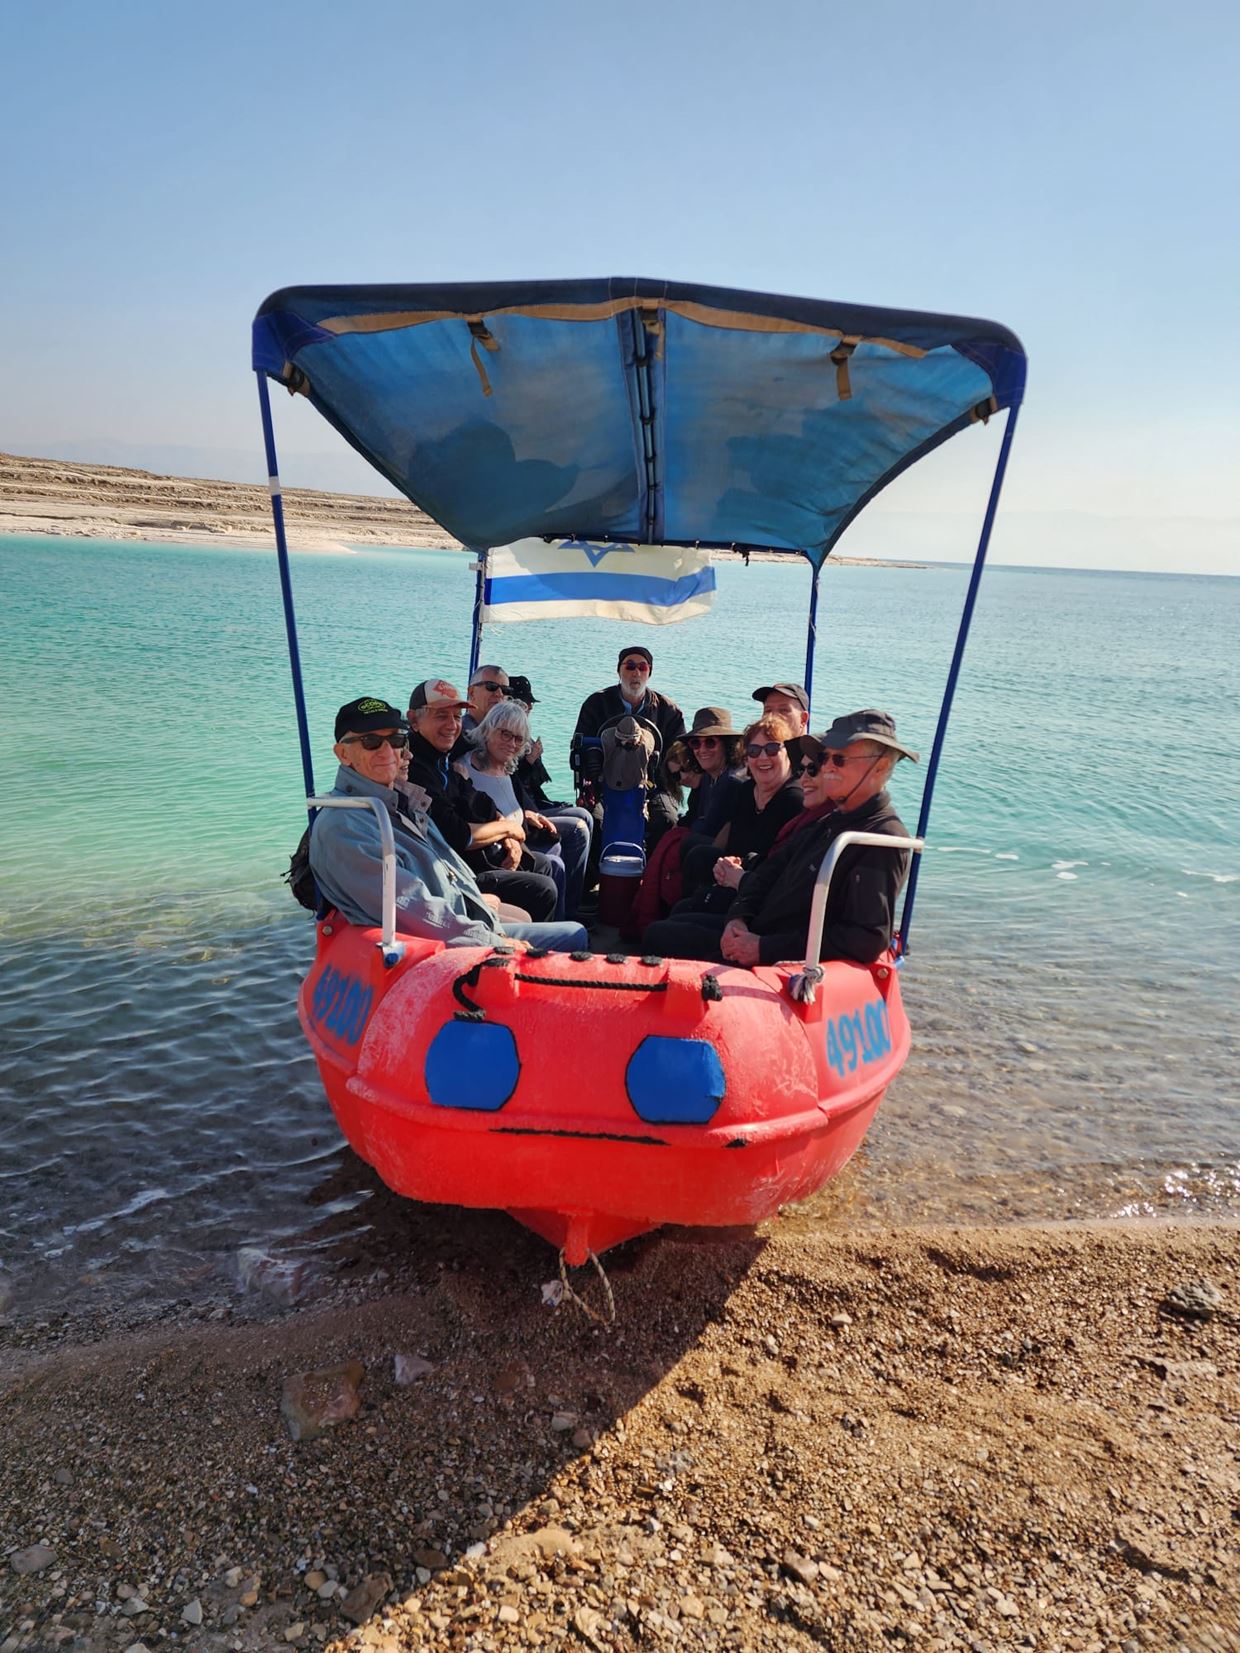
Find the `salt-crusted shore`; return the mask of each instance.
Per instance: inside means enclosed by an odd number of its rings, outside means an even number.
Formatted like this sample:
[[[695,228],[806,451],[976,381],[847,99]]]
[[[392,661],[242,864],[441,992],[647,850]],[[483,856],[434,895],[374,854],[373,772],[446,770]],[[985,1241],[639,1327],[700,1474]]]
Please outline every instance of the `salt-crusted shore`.
[[[264,486],[155,475],[146,471],[0,455],[0,534],[50,534],[269,549],[274,545],[270,497]],[[291,547],[300,551],[343,551],[356,546],[445,547],[459,549],[458,543],[409,502],[398,499],[290,489],[283,492],[285,515]]]
[[[290,1308],[259,1294],[187,1306],[142,1331],[32,1324],[17,1313],[0,1338],[0,1645],[3,1649],[150,1650],[614,1648],[888,1649],[1191,1653],[1240,1648],[1236,1539],[1240,1520],[1240,1228],[1166,1225],[807,1233],[792,1223],[705,1244],[680,1232],[653,1236],[608,1256],[617,1322],[601,1331],[570,1307],[545,1308],[538,1284],[555,1272],[552,1254],[501,1216],[416,1209],[377,1273]],[[292,1440],[280,1406],[290,1376],[347,1365],[339,1410],[360,1409],[315,1439]]]
[[[179,544],[205,544],[269,550],[274,546],[270,499],[266,487],[160,475],[143,471],[0,454],[0,535],[48,534]],[[367,495],[349,495],[305,489],[284,489],[283,502],[290,549],[299,552],[344,552],[360,548],[461,548],[458,542],[408,501]],[[833,557],[833,563],[907,567],[922,565],[866,558]]]

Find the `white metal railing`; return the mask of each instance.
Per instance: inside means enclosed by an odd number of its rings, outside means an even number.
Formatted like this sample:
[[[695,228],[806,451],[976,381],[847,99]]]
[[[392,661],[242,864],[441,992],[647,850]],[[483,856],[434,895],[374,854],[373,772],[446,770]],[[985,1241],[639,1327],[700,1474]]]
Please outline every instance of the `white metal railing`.
[[[379,943],[386,963],[392,964],[401,956],[404,944],[397,942],[395,926],[396,869],[394,836],[387,810],[380,800],[368,797],[319,796],[306,799],[309,809],[368,809],[374,814],[379,826],[382,857],[381,914],[381,939]]]
[[[788,987],[792,997],[807,1003],[813,1003],[815,988],[823,976],[820,958],[822,935],[831,880],[843,850],[855,845],[920,853],[924,847],[924,839],[858,831],[845,831],[833,841],[818,871],[812,898],[805,961],[800,972],[789,979]]]

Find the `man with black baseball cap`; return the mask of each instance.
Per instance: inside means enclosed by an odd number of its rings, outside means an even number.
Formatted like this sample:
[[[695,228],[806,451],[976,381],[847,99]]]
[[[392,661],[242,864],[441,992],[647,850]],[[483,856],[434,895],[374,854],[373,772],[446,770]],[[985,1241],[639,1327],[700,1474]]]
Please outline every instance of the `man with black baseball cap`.
[[[586,930],[574,923],[500,924],[498,897],[481,893],[470,869],[443,838],[426,811],[429,800],[423,789],[399,782],[400,758],[409,737],[401,712],[380,697],[364,696],[343,705],[335,716],[335,752],[340,765],[331,796],[377,798],[385,807],[392,825],[396,852],[396,918],[398,931],[441,941],[450,946],[489,946],[507,937],[559,952],[587,948]],[[323,809],[316,815],[310,837],[309,861],[321,895],[351,923],[376,927],[381,906],[382,850],[378,823],[370,809]]]
[[[796,817],[765,861],[744,876],[727,916],[699,914],[659,921],[648,928],[642,941],[647,952],[754,966],[804,958],[814,884],[823,859],[834,840],[845,831],[861,831],[896,837],[909,837],[884,787],[900,757],[916,762],[919,755],[897,741],[894,720],[885,712],[868,709],[837,718],[821,736],[801,736],[789,746],[799,751],[802,775],[821,776],[818,789],[836,807],[821,817],[811,810],[799,830]],[[819,957],[873,963],[891,945],[897,896],[908,874],[910,851],[856,845],[845,848],[831,883]]]
[[[588,696],[580,708],[575,729],[575,735],[597,736],[625,716],[632,716],[658,733],[660,758],[685,731],[684,715],[675,702],[648,687],[654,661],[651,651],[641,644],[621,649],[617,664],[618,682]],[[657,790],[652,775],[647,798],[647,848],[651,849],[664,832],[678,820],[678,805],[671,795]]]
[[[755,689],[751,698],[761,703],[766,714],[781,716],[801,734],[808,732],[809,716],[809,697],[803,685],[791,682],[780,682]]]

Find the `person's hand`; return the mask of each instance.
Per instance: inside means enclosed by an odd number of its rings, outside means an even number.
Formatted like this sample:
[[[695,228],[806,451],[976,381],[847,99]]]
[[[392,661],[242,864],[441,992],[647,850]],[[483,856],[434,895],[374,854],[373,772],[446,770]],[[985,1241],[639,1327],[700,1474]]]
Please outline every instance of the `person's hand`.
[[[531,947],[531,943],[524,939],[505,935],[505,950],[520,954],[527,953]]]
[[[518,870],[520,865],[522,846],[520,840],[514,837],[508,837],[501,841],[501,853],[500,870]]]
[[[531,741],[527,750],[526,756],[530,762],[536,762],[541,759],[543,752],[543,744],[541,739],[536,738]]]
[[[759,962],[760,938],[751,932],[742,920],[733,920],[726,927],[721,938],[721,950],[727,961],[751,968]]]
[[[553,840],[558,840],[558,830],[550,819],[534,811],[526,811],[524,818],[526,826],[532,827],[536,830],[550,835]]]
[[[522,812],[518,811],[504,818],[509,828],[509,836],[519,843],[524,842],[526,836]]]
[[[498,913],[502,905],[500,897],[496,894],[483,892],[482,897],[483,902]]]
[[[734,889],[738,887],[743,875],[743,869],[739,857],[721,857],[714,865],[714,876],[716,883],[721,886]]]

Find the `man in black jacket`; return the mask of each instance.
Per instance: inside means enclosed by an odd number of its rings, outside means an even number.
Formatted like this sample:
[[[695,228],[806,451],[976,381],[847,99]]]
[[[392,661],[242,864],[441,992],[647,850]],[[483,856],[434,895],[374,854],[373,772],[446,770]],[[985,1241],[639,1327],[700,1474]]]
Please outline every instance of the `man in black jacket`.
[[[535,923],[552,920],[558,903],[558,889],[551,874],[521,868],[525,832],[520,823],[500,816],[492,800],[475,790],[449,760],[462,730],[462,714],[469,706],[451,683],[438,679],[421,682],[411,692],[408,714],[411,753],[408,780],[429,794],[431,820],[452,849],[469,862],[481,890],[528,912]]]
[[[659,761],[673,742],[685,733],[684,715],[676,703],[648,687],[654,661],[651,651],[640,645],[621,650],[618,659],[618,682],[588,696],[579,711],[574,734],[596,736],[625,716],[632,716],[657,730],[660,744],[656,757]],[[678,802],[668,794],[658,790],[652,773],[648,784],[646,848],[650,850],[666,830],[677,822]]]
[[[896,741],[894,721],[885,713],[869,709],[838,718],[821,737],[803,736],[794,744],[802,752],[802,780],[808,806],[832,803],[836,806],[821,818],[791,831],[758,868],[744,876],[726,920],[714,925],[709,914],[661,921],[648,928],[643,943],[649,952],[752,966],[805,958],[814,881],[832,842],[846,831],[863,831],[898,837],[909,837],[884,788],[901,756],[916,762],[918,755]],[[908,874],[910,851],[854,846],[844,850],[831,882],[820,951],[820,959],[843,958],[871,964],[891,945],[897,896]]]

